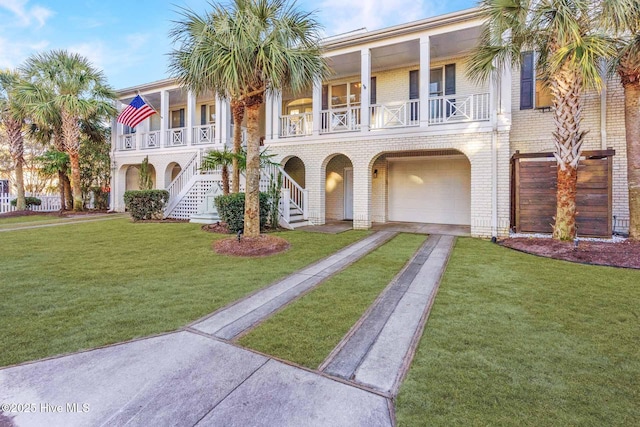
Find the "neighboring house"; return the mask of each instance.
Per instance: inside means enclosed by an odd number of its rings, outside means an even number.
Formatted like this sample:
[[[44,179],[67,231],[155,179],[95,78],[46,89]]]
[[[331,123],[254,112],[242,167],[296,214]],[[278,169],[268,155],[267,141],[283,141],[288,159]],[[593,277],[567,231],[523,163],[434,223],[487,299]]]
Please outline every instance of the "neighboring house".
[[[401,221],[468,225],[473,236],[505,236],[510,227],[510,157],[518,150],[522,152],[551,151],[553,126],[548,97],[534,76],[533,68],[503,72],[492,84],[476,85],[465,77],[465,60],[480,35],[482,22],[475,8],[370,32],[361,31],[325,39],[325,53],[335,74],[327,81],[316,84],[310,92],[293,98],[288,92],[267,96],[261,130],[265,137],[264,144],[286,172],[285,186],[293,211],[316,225],[331,220],[353,220],[354,228],[369,228],[373,222]],[[146,155],[154,168],[156,188],[169,188],[172,194],[168,215],[184,219],[201,209],[205,194],[216,188],[217,174],[199,174],[196,165],[203,149],[219,149],[232,138],[228,102],[181,90],[172,79],[119,91],[122,103],[128,103],[139,91],[160,113],[138,127],[135,134],[119,125],[114,134],[113,209],[123,210],[123,191],[137,187],[137,167]],[[613,79],[602,94],[587,94],[583,125],[589,132],[583,149],[590,150],[610,147],[616,150],[613,166],[613,214],[624,220],[628,215],[622,87]]]

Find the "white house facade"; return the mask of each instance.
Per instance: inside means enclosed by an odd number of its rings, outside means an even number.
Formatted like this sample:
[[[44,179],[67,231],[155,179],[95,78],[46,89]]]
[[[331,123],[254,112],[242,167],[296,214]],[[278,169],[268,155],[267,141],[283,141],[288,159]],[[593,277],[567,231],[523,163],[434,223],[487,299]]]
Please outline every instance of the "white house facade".
[[[465,225],[473,236],[505,236],[510,229],[510,157],[516,152],[552,151],[553,120],[546,107],[545,93],[535,86],[535,77],[518,70],[505,70],[485,84],[474,83],[466,77],[466,59],[478,40],[482,23],[476,8],[370,32],[356,32],[325,40],[325,54],[334,73],[328,80],[317,83],[305,94],[269,93],[265,101],[261,126],[265,147],[280,164],[285,177],[284,204],[292,209],[282,209],[286,222],[295,224],[290,215],[302,217],[298,224],[322,224],[331,220],[352,220],[354,228],[369,228],[373,224],[393,221]],[[120,91],[120,100],[125,106],[138,92],[159,112],[132,131],[114,123],[112,208],[123,211],[123,191],[137,187],[137,167],[147,155],[154,170],[156,188],[169,188],[172,199],[166,215],[186,219],[202,211],[208,195],[217,192],[218,174],[200,172],[198,162],[205,150],[218,149],[230,143],[232,123],[227,101],[182,90],[173,80],[167,80]],[[613,166],[613,214],[622,222],[628,215],[622,87],[613,79],[602,94],[587,94],[583,126],[589,130],[585,150],[612,148],[616,151]]]

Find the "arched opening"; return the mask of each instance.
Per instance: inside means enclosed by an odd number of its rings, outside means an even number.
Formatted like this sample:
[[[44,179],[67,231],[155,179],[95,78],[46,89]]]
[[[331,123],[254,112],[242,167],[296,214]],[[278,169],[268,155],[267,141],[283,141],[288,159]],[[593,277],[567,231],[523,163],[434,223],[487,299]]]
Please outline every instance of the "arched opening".
[[[471,166],[467,156],[456,150],[421,150],[417,151],[388,152],[380,154],[371,162],[372,192],[372,221],[377,222],[408,222],[459,225],[469,226],[471,222]]]
[[[298,157],[294,156],[287,160],[284,164],[283,169],[300,187],[305,188],[306,184],[306,175],[304,162]]]
[[[167,167],[165,171],[165,187],[167,187],[179,174],[182,170],[180,165],[175,162],[171,162]]]
[[[286,115],[298,114],[307,113],[312,113],[312,98],[299,98],[294,100],[293,100],[286,103],[285,111]]]
[[[136,165],[129,165],[126,171],[125,190],[140,190],[140,164]],[[156,188],[156,172],[154,167],[151,163],[148,166],[149,173],[151,177],[152,183],[152,188]]]
[[[326,165],[325,184],[325,216],[326,220],[353,220],[353,165],[350,159],[346,155],[338,154],[331,158]]]

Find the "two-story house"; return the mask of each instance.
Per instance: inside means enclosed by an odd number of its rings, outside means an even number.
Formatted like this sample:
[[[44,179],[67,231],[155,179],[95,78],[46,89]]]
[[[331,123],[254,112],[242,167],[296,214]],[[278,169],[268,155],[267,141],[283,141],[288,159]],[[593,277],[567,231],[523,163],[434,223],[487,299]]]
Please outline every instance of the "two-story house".
[[[476,84],[465,76],[466,59],[477,42],[483,24],[475,8],[369,32],[358,31],[324,40],[325,54],[334,74],[326,81],[318,82],[304,94],[279,93],[266,98],[261,126],[265,146],[285,173],[286,200],[298,215],[316,225],[331,220],[353,220],[353,228],[369,228],[373,223],[394,221],[464,225],[475,236],[507,236],[510,225],[510,159],[514,152],[552,151],[553,118],[547,113],[550,100],[531,69],[505,71],[486,84]],[[185,219],[202,208],[206,193],[216,186],[217,174],[200,174],[198,162],[203,150],[218,149],[231,142],[231,125],[228,101],[183,90],[171,79],[119,91],[121,100],[125,105],[139,92],[159,111],[134,131],[114,125],[112,207],[123,211],[123,192],[137,186],[137,167],[146,155],[155,170],[155,186],[169,189],[172,197],[167,215]],[[589,131],[584,148],[590,150],[611,147],[616,150],[613,171],[613,211],[619,220],[628,217],[622,89],[614,79],[601,94],[587,93],[583,124]]]

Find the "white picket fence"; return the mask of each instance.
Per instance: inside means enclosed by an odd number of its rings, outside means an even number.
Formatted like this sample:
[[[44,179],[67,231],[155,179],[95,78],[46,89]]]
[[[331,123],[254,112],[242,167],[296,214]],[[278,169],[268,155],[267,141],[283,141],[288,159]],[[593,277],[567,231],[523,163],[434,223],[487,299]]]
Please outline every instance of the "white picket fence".
[[[60,195],[48,195],[46,196],[34,196],[41,200],[41,206],[32,206],[30,210],[37,212],[52,212],[61,210],[60,201]],[[0,195],[0,214],[13,211],[15,210],[15,207],[11,206],[11,200],[15,199],[16,197],[12,195]]]

